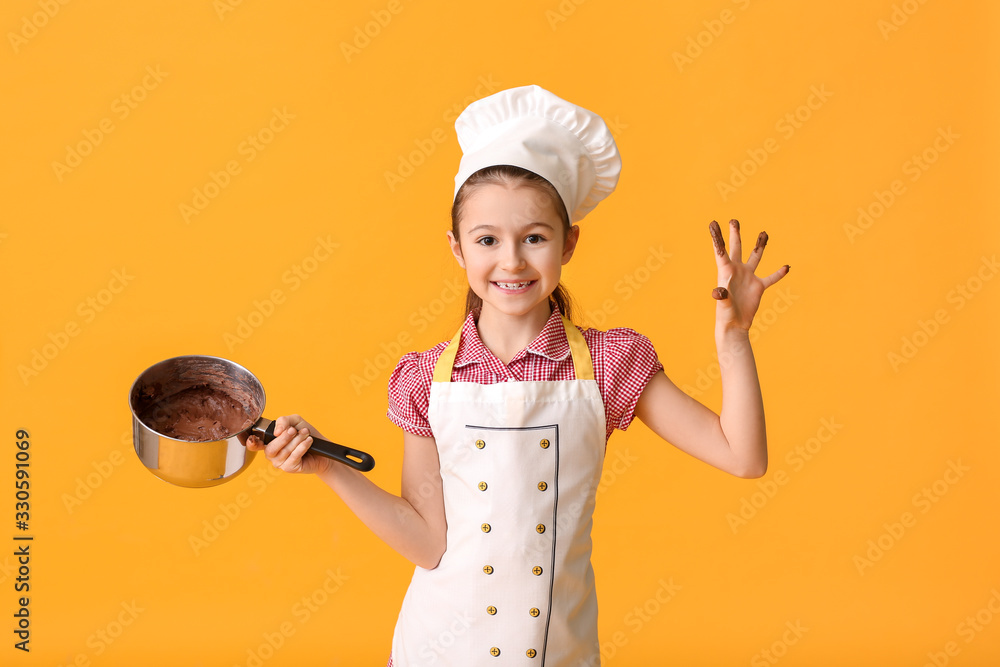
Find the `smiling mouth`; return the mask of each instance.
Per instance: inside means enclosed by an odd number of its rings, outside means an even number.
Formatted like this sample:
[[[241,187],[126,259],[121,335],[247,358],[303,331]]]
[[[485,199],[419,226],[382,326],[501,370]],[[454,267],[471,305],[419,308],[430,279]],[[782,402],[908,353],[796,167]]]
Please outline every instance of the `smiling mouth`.
[[[524,289],[531,285],[536,281],[532,280],[531,281],[513,282],[493,282],[493,284],[504,290],[514,291]]]

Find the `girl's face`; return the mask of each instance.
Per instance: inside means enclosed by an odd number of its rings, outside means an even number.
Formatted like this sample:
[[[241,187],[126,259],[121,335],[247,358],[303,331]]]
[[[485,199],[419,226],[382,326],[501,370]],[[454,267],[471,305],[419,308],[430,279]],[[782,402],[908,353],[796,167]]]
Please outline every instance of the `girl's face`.
[[[548,299],[559,283],[562,266],[573,256],[580,230],[575,224],[564,238],[562,221],[550,197],[532,187],[488,184],[476,187],[464,204],[459,226],[459,239],[447,232],[452,251],[461,267],[466,270],[470,287],[483,301],[483,309],[492,308],[511,316],[549,313]]]

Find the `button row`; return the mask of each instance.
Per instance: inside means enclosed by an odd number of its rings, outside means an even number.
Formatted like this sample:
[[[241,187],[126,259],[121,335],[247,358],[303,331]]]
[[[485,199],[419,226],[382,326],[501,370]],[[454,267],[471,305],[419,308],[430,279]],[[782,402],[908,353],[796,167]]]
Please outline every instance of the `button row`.
[[[500,648],[495,646],[490,648],[490,654],[494,657],[498,657],[502,654]],[[534,566],[531,573],[538,577],[543,574],[543,568],[539,566]],[[549,449],[551,442],[547,439],[541,439],[539,444],[542,449]],[[495,572],[492,565],[484,565],[483,572],[487,575],[491,575]],[[537,486],[538,490],[542,492],[546,491],[549,485],[544,481],[540,481]],[[540,610],[536,607],[532,607],[529,611],[529,616],[536,617],[540,616]],[[490,615],[496,615],[498,610],[495,606],[489,605],[485,611]],[[530,647],[526,652],[527,658],[533,658],[537,656],[537,651]],[[481,450],[485,448],[486,444],[484,440],[480,439],[475,441],[476,448]],[[485,533],[489,533],[492,527],[487,523],[482,523],[481,530]],[[484,481],[478,483],[479,491],[486,491],[489,485]],[[540,534],[545,533],[546,527],[541,523],[536,526],[536,531]]]
[[[541,439],[539,444],[542,449],[548,449],[551,443],[548,439]],[[486,445],[485,441],[481,439],[477,439],[475,442],[475,446],[479,449],[483,449]]]
[[[538,617],[540,614],[540,610],[536,607],[532,607],[528,612],[530,616],[534,617]],[[486,609],[487,614],[492,615],[496,615],[498,611],[495,606],[490,605]]]
[[[538,490],[543,492],[547,490],[548,486],[545,481],[540,481],[537,486]],[[488,488],[488,484],[484,481],[480,481],[477,486],[480,491],[486,491]]]
[[[488,523],[482,523],[481,528],[482,532],[487,533],[491,532],[491,525]],[[536,525],[536,532],[540,534],[544,533],[546,529],[545,525],[540,523]]]
[[[495,657],[499,657],[501,653],[500,649],[497,647],[492,647],[490,650],[490,654]],[[526,650],[527,657],[532,658],[536,657],[537,652],[534,648]]]
[[[493,566],[487,564],[483,568],[483,572],[487,575],[491,575],[495,572]],[[532,573],[536,576],[540,576],[543,572],[543,568],[539,566],[534,566],[532,569]]]

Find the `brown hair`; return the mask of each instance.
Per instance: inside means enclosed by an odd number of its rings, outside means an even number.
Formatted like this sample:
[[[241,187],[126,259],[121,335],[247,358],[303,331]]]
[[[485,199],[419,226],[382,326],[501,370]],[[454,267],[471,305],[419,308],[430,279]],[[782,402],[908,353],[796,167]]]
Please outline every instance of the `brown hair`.
[[[463,184],[456,195],[451,211],[452,225],[452,233],[457,240],[459,236],[459,224],[464,204],[476,187],[489,184],[530,187],[548,196],[551,200],[562,221],[564,240],[568,237],[571,227],[569,217],[562,199],[552,184],[538,174],[522,168],[510,165],[495,165],[475,171]],[[572,298],[568,291],[560,282],[550,296],[550,302],[554,302],[566,318],[572,320]],[[465,316],[482,305],[482,300],[470,287],[467,292]]]

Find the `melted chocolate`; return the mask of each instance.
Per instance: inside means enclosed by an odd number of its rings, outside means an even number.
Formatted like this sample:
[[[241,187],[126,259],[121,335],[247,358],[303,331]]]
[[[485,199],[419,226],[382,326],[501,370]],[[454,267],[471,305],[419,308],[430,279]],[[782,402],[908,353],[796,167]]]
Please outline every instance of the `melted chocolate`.
[[[756,244],[753,252],[762,252],[768,241],[768,236],[766,232],[762,231],[758,236]]]
[[[713,220],[709,226],[710,231],[717,254],[721,256],[725,255],[725,244],[719,224]]]
[[[139,415],[140,420],[149,428],[160,434],[177,439],[195,442],[206,442],[225,439],[251,426],[251,420],[244,407],[227,392],[205,383],[197,384],[147,406]]]

